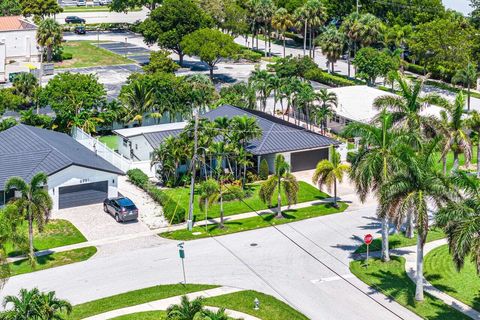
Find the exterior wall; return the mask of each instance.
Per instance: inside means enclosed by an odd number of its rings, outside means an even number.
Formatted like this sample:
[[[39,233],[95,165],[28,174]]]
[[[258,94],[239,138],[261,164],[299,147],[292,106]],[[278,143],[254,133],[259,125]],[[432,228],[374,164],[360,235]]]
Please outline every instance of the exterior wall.
[[[150,161],[150,155],[153,150],[151,146],[147,141],[143,135],[138,135],[140,136],[131,137],[126,140],[119,136],[118,147],[118,152],[125,157],[134,161]],[[134,157],[131,157],[131,148],[132,148],[133,149]],[[131,147],[130,149],[130,145],[131,143]]]
[[[277,155],[277,153],[272,154],[262,155],[258,161],[258,166],[257,170],[259,170],[260,161],[265,158],[268,164],[270,173],[273,173],[275,168],[275,159]],[[284,157],[286,162],[289,164],[291,163],[291,157],[290,152],[285,152],[287,153],[281,153]]]
[[[98,182],[107,180],[109,186],[108,197],[114,197],[118,196],[118,176],[117,174],[100,171],[77,166],[71,166],[53,175],[49,176],[48,181],[48,191],[53,200],[53,211],[57,211],[59,204],[59,188],[61,187],[86,183]]]
[[[336,133],[338,133],[342,131],[345,127],[345,126],[351,122],[353,122],[351,120],[340,115],[335,115],[327,121],[327,128]]]
[[[36,29],[30,29],[26,30],[22,30],[6,31],[0,32],[0,80],[6,79],[5,70],[5,63],[8,63],[10,60],[28,62],[36,62],[40,61],[40,56],[38,48],[37,50],[36,33]]]

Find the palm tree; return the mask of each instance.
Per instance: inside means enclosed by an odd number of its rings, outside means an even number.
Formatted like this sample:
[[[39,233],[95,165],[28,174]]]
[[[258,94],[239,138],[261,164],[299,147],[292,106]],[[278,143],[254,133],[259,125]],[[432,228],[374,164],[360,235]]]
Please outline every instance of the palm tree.
[[[393,116],[384,110],[382,111],[373,124],[353,123],[349,124],[345,129],[343,134],[348,137],[357,137],[361,138],[361,147],[356,158],[352,164],[349,176],[354,183],[358,194],[362,202],[366,201],[366,196],[371,192],[375,193],[378,197],[382,187],[388,180],[391,173],[399,170],[403,165],[399,157],[406,151],[402,144],[404,134],[393,129]],[[389,261],[389,244],[388,240],[389,220],[386,215],[381,214],[382,244],[382,261]]]
[[[279,99],[279,90],[282,84],[282,80],[276,74],[272,74],[268,79],[268,85],[273,93],[274,105],[273,110],[273,114],[276,114],[276,106]]]
[[[328,118],[334,116],[333,108],[336,108],[338,105],[338,98],[335,92],[330,92],[326,89],[323,88],[318,91],[317,98],[321,106],[315,110],[315,116],[320,124],[320,128],[323,135],[325,132]]]
[[[38,91],[39,87],[38,80],[34,74],[28,73],[23,72],[15,76],[13,82],[13,93],[21,97],[25,100],[25,104],[28,108],[35,104]],[[39,114],[39,105],[37,102],[37,114]]]
[[[454,185],[460,189],[464,195],[459,201],[454,201],[450,202],[444,207],[440,208],[435,216],[435,221],[438,226],[443,227],[447,235],[450,251],[453,257],[453,261],[459,271],[463,267],[466,259],[471,258],[477,269],[477,273],[480,273],[480,235],[478,231],[480,228],[480,180],[472,176],[465,172],[457,172],[452,178]]]
[[[309,13],[305,5],[304,6],[297,8],[295,12],[294,13],[294,17],[297,22],[297,26],[300,27],[303,25],[304,29],[304,34],[303,36],[304,40],[303,49],[303,56],[306,56],[307,38],[307,32],[309,16]]]
[[[476,133],[477,137],[477,178],[480,178],[480,113],[477,111],[472,111],[474,112],[470,113],[470,117],[467,121],[467,123],[468,127]]]
[[[315,29],[321,26],[325,23],[326,19],[326,10],[321,0],[307,0],[305,6],[307,11],[309,28],[309,56],[315,58],[315,44],[314,40],[316,36],[315,33]]]
[[[206,230],[208,227],[207,223],[208,215],[208,209],[209,205],[213,204],[218,200],[220,193],[220,188],[218,182],[214,179],[210,178],[200,184],[199,192],[200,194],[199,201],[199,205],[201,209],[205,211],[205,224]]]
[[[269,84],[271,75],[267,70],[263,70],[256,68],[252,73],[250,80],[258,93],[260,103],[260,107],[263,112],[265,112],[267,104],[267,100],[270,95],[272,88]]]
[[[280,219],[283,218],[281,209],[282,203],[282,193],[284,192],[287,198],[288,205],[290,205],[297,202],[297,196],[299,189],[299,185],[294,175],[289,172],[290,168],[289,164],[285,160],[284,155],[278,154],[275,159],[275,163],[274,174],[269,177],[261,186],[259,193],[260,199],[270,207],[274,193],[277,192],[277,214],[276,218]]]
[[[48,320],[59,320],[64,319],[63,315],[65,314],[69,315],[73,310],[72,306],[68,301],[57,298],[55,292],[51,291],[52,292],[45,293],[41,292],[38,298],[39,308],[42,315],[41,319]]]
[[[283,42],[283,56],[285,59],[286,55],[286,41],[285,32],[294,25],[293,18],[291,14],[285,8],[281,8],[277,10],[272,19],[272,26],[280,32],[282,36]]]
[[[465,68],[457,71],[453,78],[452,79],[452,83],[457,84],[455,83],[460,83],[467,87],[467,93],[468,99],[467,110],[470,111],[471,99],[471,87],[476,85],[477,84],[478,74],[476,66],[469,62]]]
[[[330,160],[323,160],[319,162],[316,167],[312,180],[312,182],[316,184],[321,188],[321,186],[326,185],[330,193],[333,185],[334,195],[334,206],[338,208],[337,199],[337,182],[342,183],[343,181],[344,174],[349,172],[350,168],[349,164],[342,164],[341,162],[340,155],[332,145],[329,150]]]
[[[208,309],[203,311],[203,320],[227,320],[231,319],[226,313],[224,308],[221,308],[216,311],[216,312],[209,310]]]
[[[6,181],[4,190],[9,190],[13,189],[21,194],[18,199],[14,200],[14,204],[16,205],[21,216],[26,218],[28,221],[29,247],[29,259],[33,265],[35,261],[33,239],[33,224],[35,220],[38,230],[42,231],[45,224],[48,223],[48,219],[52,208],[52,200],[46,189],[48,177],[45,173],[41,172],[36,174],[31,178],[30,183],[25,182],[21,177],[11,177]]]
[[[350,69],[351,63],[352,53],[355,54],[356,50],[357,43],[359,42],[360,36],[360,31],[359,14],[355,12],[345,18],[341,26],[341,30],[345,35],[348,40],[347,42],[348,48],[348,55],[347,59],[348,65],[348,77],[352,76],[351,75],[351,67]]]
[[[8,306],[11,308],[6,311],[0,313],[0,319],[9,320],[21,320],[42,319],[42,312],[40,304],[38,302],[40,294],[39,290],[35,288],[31,290],[21,289],[19,293],[19,297],[15,296],[7,296],[4,298],[3,305],[4,308]]]
[[[460,153],[464,153],[465,161],[465,165],[468,166],[472,158],[472,144],[468,135],[466,123],[467,122],[464,118],[463,120],[465,100],[463,93],[461,92],[457,94],[454,104],[448,103],[444,105],[444,110],[441,111],[441,123],[443,124],[440,129],[444,139],[444,145],[442,154],[442,158],[445,159],[450,151],[453,151],[454,159],[454,165],[452,170],[457,170],[459,166],[459,157]]]
[[[39,46],[46,48],[47,56],[46,58],[47,62],[52,62],[53,50],[55,47],[60,45],[62,41],[62,37],[63,33],[60,25],[53,19],[49,18],[49,19],[42,20],[38,27],[36,36]]]
[[[393,176],[386,184],[382,185],[381,190],[380,205],[378,209],[379,215],[396,219],[400,219],[408,214],[413,214],[416,221],[417,239],[416,293],[414,298],[418,301],[423,301],[424,297],[423,286],[423,248],[428,234],[429,224],[428,206],[432,203],[438,208],[440,208],[456,197],[442,173],[437,171],[435,166],[436,156],[436,151],[441,140],[437,138],[428,143],[424,143],[424,148],[416,156],[409,158],[405,158],[406,164],[406,168],[392,172]]]
[[[314,103],[317,99],[317,95],[310,82],[302,82],[302,83],[297,93],[297,105],[303,112],[306,117],[306,124],[307,130],[310,123],[310,114]]]
[[[400,56],[402,61],[401,66],[401,71],[403,75],[404,70],[405,50],[406,43],[409,37],[413,33],[413,29],[411,25],[402,25],[396,24],[392,27],[388,28],[384,36],[386,45],[393,45],[395,49],[401,50]]]
[[[329,26],[323,34],[316,39],[317,42],[321,49],[323,54],[327,57],[327,61],[328,61],[331,68],[330,72],[334,73],[334,68],[337,61],[341,56],[343,52],[345,41],[343,34],[337,30],[335,26]]]
[[[124,87],[119,97],[125,107],[125,121],[132,122],[137,122],[139,126],[142,126],[144,117],[160,118],[162,114],[154,110],[156,106],[156,102],[154,88],[148,88],[143,82],[135,81],[132,83]]]
[[[188,297],[184,295],[181,298],[181,303],[177,305],[172,305],[168,307],[166,311],[167,313],[167,319],[178,320],[192,320],[198,314],[202,313],[203,309],[203,298],[197,298],[192,301],[190,301]]]

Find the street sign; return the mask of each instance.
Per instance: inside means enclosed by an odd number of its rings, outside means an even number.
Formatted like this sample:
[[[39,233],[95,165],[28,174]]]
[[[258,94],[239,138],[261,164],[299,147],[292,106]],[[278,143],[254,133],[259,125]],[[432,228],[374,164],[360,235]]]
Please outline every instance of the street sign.
[[[185,259],[185,252],[183,248],[184,247],[180,248],[179,249],[179,255],[181,259]]]
[[[186,284],[186,277],[184,261],[185,257],[184,244],[184,242],[182,242],[177,245],[177,246],[179,249],[179,254],[180,260],[181,258],[183,272],[184,284]]]
[[[368,234],[364,236],[364,241],[367,246],[371,244],[373,240],[373,236],[370,234]]]

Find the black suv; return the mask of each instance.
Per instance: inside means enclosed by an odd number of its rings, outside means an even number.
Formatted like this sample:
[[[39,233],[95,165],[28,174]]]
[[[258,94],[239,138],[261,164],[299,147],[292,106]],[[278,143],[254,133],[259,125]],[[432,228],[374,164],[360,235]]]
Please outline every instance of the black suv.
[[[104,211],[110,214],[114,217],[117,222],[123,222],[137,220],[138,218],[138,209],[134,203],[128,198],[124,197],[118,197],[116,198],[104,199]]]
[[[86,20],[77,16],[67,16],[65,19],[65,23],[70,24],[70,23],[74,23],[85,24]]]

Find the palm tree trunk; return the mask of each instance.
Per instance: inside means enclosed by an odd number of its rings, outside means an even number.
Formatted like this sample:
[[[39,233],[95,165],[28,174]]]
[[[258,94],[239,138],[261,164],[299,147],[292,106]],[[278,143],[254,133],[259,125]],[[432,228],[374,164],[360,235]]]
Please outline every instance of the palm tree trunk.
[[[480,178],[480,131],[478,132],[477,133],[478,137],[477,154],[477,177]]]
[[[424,299],[423,284],[423,247],[422,240],[420,235],[418,235],[417,240],[417,252],[416,273],[416,285],[415,300],[418,301],[423,301]]]
[[[337,200],[337,181],[338,180],[334,179],[334,207],[336,208],[338,207]]]
[[[29,232],[29,253],[32,264],[35,262],[34,250],[33,237],[33,217],[31,212],[29,208],[28,216]]]
[[[277,204],[277,214],[276,218],[278,219],[282,219],[283,217],[281,209],[282,200],[281,195],[281,179],[279,176],[278,181],[278,187]]]
[[[454,153],[454,161],[452,169],[452,172],[457,170],[459,166],[459,154],[456,150]]]
[[[223,188],[223,183],[221,183],[220,186],[220,226],[218,227],[223,228],[224,228],[224,217],[223,200],[223,193],[222,186]],[[222,179],[221,177],[220,179]]]
[[[349,41],[348,46],[348,51],[347,49],[348,54],[347,58],[348,70],[348,76],[350,79],[351,75],[351,45]]]
[[[387,262],[390,261],[389,252],[389,244],[388,240],[389,236],[389,224],[388,217],[384,217],[381,221],[382,244],[382,254],[381,258],[383,262]]]
[[[306,55],[306,51],[307,35],[307,20],[305,20],[305,25],[304,29],[305,27],[304,34],[304,45],[303,54],[305,58]]]
[[[406,237],[411,239],[414,238],[414,233],[413,212],[410,211],[407,216],[407,222],[406,233],[405,235]]]
[[[442,165],[443,175],[446,176],[447,172],[447,160],[445,155],[443,158],[442,156]]]
[[[471,96],[471,87],[470,83],[468,83],[467,98],[467,108],[468,112],[470,112],[470,108]]]
[[[205,199],[205,227],[207,233],[208,231],[208,199]]]
[[[283,36],[283,58],[287,57],[286,56],[286,42],[285,33]]]

